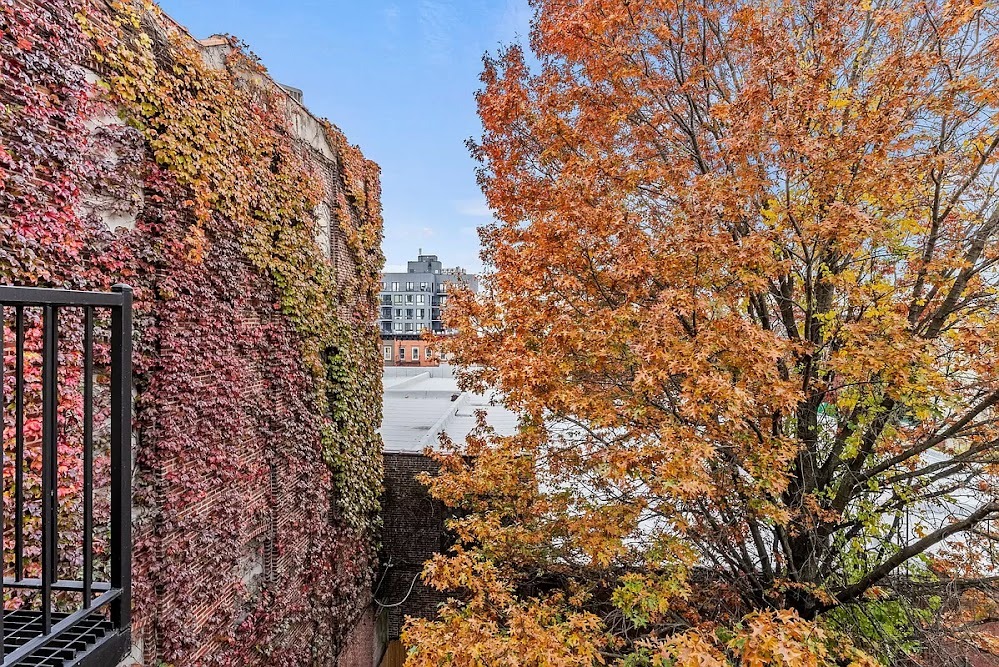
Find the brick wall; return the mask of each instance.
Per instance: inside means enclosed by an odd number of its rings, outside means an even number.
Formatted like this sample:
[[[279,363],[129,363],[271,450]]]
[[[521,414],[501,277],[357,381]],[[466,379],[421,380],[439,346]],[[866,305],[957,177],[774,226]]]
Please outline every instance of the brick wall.
[[[204,261],[178,270],[191,272],[173,284],[190,285],[194,298],[181,299],[154,289],[177,275],[138,276],[143,292],[136,308],[136,383],[134,539],[145,546],[133,554],[135,663],[164,665],[163,655],[183,656],[171,662],[188,667],[237,663],[226,656],[235,644],[257,646],[250,616],[268,596],[282,596],[288,615],[267,626],[275,635],[269,646],[308,647],[322,642],[333,656],[349,645],[340,665],[371,665],[373,648],[358,637],[372,637],[373,621],[359,611],[369,603],[372,565],[366,539],[344,526],[337,514],[333,476],[324,459],[317,427],[306,435],[274,421],[274,413],[292,413],[299,423],[314,424],[311,380],[304,370],[293,326],[280,310],[272,279],[250,264],[233,238],[212,238]],[[136,200],[130,209],[102,208],[100,197],[84,201],[78,216],[97,223],[83,228],[91,237],[74,239],[91,248],[107,248],[127,237],[140,254],[162,242],[152,225],[136,224],[154,219],[170,206],[145,199],[141,179],[135,184]],[[320,131],[320,121],[262,72],[252,80],[280,98],[288,112],[294,147],[324,184],[326,211],[334,210],[345,183],[339,154]],[[337,276],[338,309],[345,320],[360,313],[359,270],[338,217],[332,215],[321,243]],[[334,563],[337,577],[330,590],[354,607],[336,618],[319,617],[304,592],[316,553]],[[226,40],[197,41],[165,16],[146,17],[142,29],[175,29],[209,62],[216,62]],[[86,2],[91,27],[105,39],[116,39],[117,29],[101,21],[110,4],[107,0]],[[12,0],[3,15],[40,7],[45,11],[63,11],[65,24],[74,25],[72,8],[36,0]],[[93,85],[101,74],[82,48],[74,65]],[[86,118],[91,127],[124,126],[112,110],[102,109],[100,117]],[[0,129],[13,134],[19,111],[12,106]],[[261,652],[250,665],[289,665]],[[15,284],[37,284],[38,275],[3,276]],[[141,165],[146,147],[136,141],[133,156],[114,155],[113,160],[137,157]],[[95,287],[73,274],[63,281],[71,287]],[[237,285],[213,279],[223,273],[237,277]],[[204,332],[225,332],[206,347]],[[224,438],[224,450],[198,446]],[[216,558],[221,550],[236,552],[233,560]],[[359,215],[350,209],[347,224],[357,224]],[[179,366],[199,368],[196,373],[174,371]],[[361,626],[348,641],[352,626],[360,616]],[[36,87],[46,91],[51,82],[37,81]],[[7,48],[4,57],[24,57]],[[47,104],[61,104],[54,94]]]
[[[421,339],[411,339],[407,340],[388,338],[383,338],[381,343],[384,365],[389,366],[406,366],[435,367],[440,365],[440,358],[433,345]],[[416,352],[416,359],[413,353],[414,348]]]
[[[337,667],[378,667],[387,647],[386,631],[387,627],[387,613],[372,603],[361,615],[348,636],[340,653],[337,660]]]
[[[276,355],[277,348],[294,343],[288,323],[274,306],[278,299],[269,280],[255,272],[247,261],[240,260],[245,285],[239,295],[215,295],[233,311],[233,320],[220,315],[216,326],[233,327],[254,343],[225,355],[239,360],[238,367],[213,371],[207,354],[204,376],[185,379],[213,393],[226,393],[233,384],[241,389],[240,406],[223,425],[195,419],[186,437],[197,438],[202,429],[225,429],[231,441],[230,473],[217,480],[217,490],[185,508],[183,525],[153,521],[146,528],[161,533],[160,553],[145,575],[156,589],[156,614],[138,611],[134,636],[142,641],[145,664],[159,664],[164,639],[173,642],[177,637],[163,637],[158,621],[181,614],[185,630],[200,641],[190,646],[184,665],[215,664],[259,595],[272,594],[288,596],[283,605],[298,612],[284,620],[272,646],[309,645],[317,642],[331,644],[333,653],[344,642],[355,613],[336,619],[310,617],[310,601],[297,582],[308,573],[308,560],[314,552],[308,530],[301,530],[303,522],[318,522],[328,527],[338,521],[325,497],[332,483],[317,440],[302,443],[302,433],[287,431],[267,417],[273,413],[308,411],[308,403],[302,399],[311,389],[295,381],[300,369],[275,366],[275,358],[293,358],[296,354]],[[199,467],[196,458],[180,449],[175,458],[161,457],[157,492],[143,509],[155,514],[164,506],[177,502],[177,476],[215,475],[210,466]],[[341,314],[352,311],[357,268],[344,240],[344,232],[335,223],[326,229],[329,258],[342,284]],[[300,153],[324,182],[326,207],[336,207],[336,193],[343,185],[333,150],[301,137],[295,137]],[[194,558],[207,584],[204,597],[179,599],[174,595],[175,583],[168,564],[180,556]],[[369,566],[361,545],[346,530],[336,544],[346,590],[358,579],[364,580]],[[233,568],[219,571],[211,556],[214,544],[232,540],[241,546],[242,558]],[[173,327],[190,326],[194,344],[182,354],[199,355],[195,334],[206,318],[206,312],[189,312],[168,324]],[[290,113],[307,113],[294,99],[286,98]],[[257,665],[271,665],[276,658],[261,655]],[[224,258],[215,270],[236,270]],[[218,516],[229,517],[220,526]]]
[[[445,529],[445,522],[450,515],[443,504],[430,498],[426,488],[415,479],[421,473],[437,473],[437,465],[425,455],[413,453],[385,453],[384,457],[383,528],[383,545],[381,559],[382,572],[376,595],[377,599],[388,607],[387,635],[389,640],[398,639],[405,616],[432,618],[436,613],[437,606],[445,600],[446,595],[425,586],[419,578],[424,562],[434,554],[446,550],[451,544]]]

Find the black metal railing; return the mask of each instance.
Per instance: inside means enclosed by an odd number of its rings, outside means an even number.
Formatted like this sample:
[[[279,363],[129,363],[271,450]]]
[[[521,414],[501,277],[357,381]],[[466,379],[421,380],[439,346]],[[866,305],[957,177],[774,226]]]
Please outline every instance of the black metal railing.
[[[13,462],[0,460],[4,474],[4,497],[13,499],[13,508],[2,504],[4,572],[0,597],[5,603],[0,619],[2,665],[113,665],[130,647],[131,507],[131,383],[132,291],[127,285],[115,285],[109,293],[0,286],[0,345],[5,363],[0,364],[0,401],[6,457],[13,451]],[[82,421],[74,439],[64,434],[61,392],[82,392]],[[101,392],[109,409],[100,411],[100,424],[95,424],[95,359],[98,331],[108,344],[100,346],[105,382]],[[99,491],[108,504],[101,525],[100,572],[95,571],[95,501]],[[60,375],[60,356],[73,358],[80,386],[67,387]],[[68,488],[60,476],[71,458],[82,470],[82,480]],[[95,489],[95,428],[101,429],[102,447],[96,452],[103,474],[100,489]],[[72,509],[71,525],[80,527],[72,535],[60,534],[60,521]],[[74,493],[72,508],[60,508],[60,497]],[[60,321],[72,322],[71,334],[61,337]],[[13,359],[6,363],[11,346]]]

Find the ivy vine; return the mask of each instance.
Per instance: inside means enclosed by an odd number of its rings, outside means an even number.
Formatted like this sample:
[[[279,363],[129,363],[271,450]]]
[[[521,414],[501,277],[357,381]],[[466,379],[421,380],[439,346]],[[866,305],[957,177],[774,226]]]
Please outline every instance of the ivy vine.
[[[382,226],[378,169],[330,123],[321,123],[336,160],[321,159],[293,133],[288,100],[253,56],[231,37],[220,67],[207,64],[201,49],[154,6],[118,1],[105,5],[68,0],[40,3],[17,0],[0,8],[4,91],[12,91],[0,107],[4,142],[0,147],[0,207],[8,219],[0,252],[0,282],[100,289],[124,280],[136,289],[136,425],[138,430],[135,544],[135,635],[143,637],[148,653],[166,664],[330,664],[367,596],[375,554],[380,483],[380,361],[375,324]],[[316,240],[315,210],[322,202],[331,210],[345,252],[328,259]],[[134,228],[110,233],[88,202],[96,196],[136,215]],[[98,83],[89,83],[80,66],[96,70]]]

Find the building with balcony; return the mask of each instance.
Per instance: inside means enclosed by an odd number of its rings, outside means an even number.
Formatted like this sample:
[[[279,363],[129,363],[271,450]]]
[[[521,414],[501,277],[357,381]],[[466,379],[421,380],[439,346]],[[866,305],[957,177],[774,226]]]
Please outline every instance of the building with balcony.
[[[446,307],[449,291],[457,284],[464,284],[474,291],[478,291],[478,277],[460,268],[445,268],[436,255],[424,255],[421,251],[416,260],[408,262],[406,272],[383,272],[382,289],[379,298],[379,324],[382,340],[383,358],[385,365],[434,366],[440,362],[424,338],[425,333],[445,334],[441,311]]]

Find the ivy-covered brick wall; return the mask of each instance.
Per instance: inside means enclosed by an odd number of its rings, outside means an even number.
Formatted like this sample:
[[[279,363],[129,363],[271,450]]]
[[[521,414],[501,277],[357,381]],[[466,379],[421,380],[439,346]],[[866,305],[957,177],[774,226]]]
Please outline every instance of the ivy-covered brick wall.
[[[224,36],[198,42],[153,5],[109,0],[7,0],[0,3],[0,283],[99,289],[124,281],[135,288],[134,636],[145,665],[332,665],[368,598],[377,542],[380,481],[380,360],[374,306],[382,263],[379,170],[329,122],[314,117],[233,38]],[[71,431],[78,408],[79,358],[70,351],[75,321],[67,317],[60,424]],[[64,507],[72,507],[80,463],[68,453],[59,479],[65,483]],[[80,527],[60,526],[68,556]],[[29,322],[29,340],[37,338],[37,322]],[[5,454],[14,447],[4,432]]]

